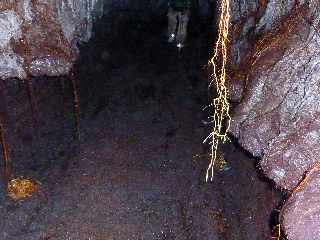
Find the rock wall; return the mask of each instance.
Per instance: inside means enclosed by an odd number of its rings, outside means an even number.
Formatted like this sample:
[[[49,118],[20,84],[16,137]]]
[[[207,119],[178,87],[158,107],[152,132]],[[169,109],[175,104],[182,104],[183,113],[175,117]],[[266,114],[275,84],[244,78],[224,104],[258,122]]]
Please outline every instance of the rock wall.
[[[122,15],[129,15],[140,16],[147,15],[159,17],[161,15],[165,16],[167,7],[167,0],[143,0],[139,1],[129,0],[52,0],[48,1],[42,0],[8,0],[0,2],[0,78],[4,79],[17,77],[23,79],[28,75],[37,76],[44,75],[53,76],[62,75],[68,73],[78,54],[77,43],[84,41],[88,41],[92,35],[94,19],[104,15],[112,18],[121,18]],[[199,10],[199,14],[203,16],[210,16],[210,1],[204,0],[192,1],[194,6]]]
[[[26,78],[27,75],[39,76],[40,75],[47,75],[52,76],[66,74],[69,70],[77,54],[77,43],[80,41],[87,41],[91,35],[94,16],[95,17],[101,16],[103,12],[103,2],[100,0],[52,0],[48,1],[40,0],[9,0],[0,2],[0,78]]]
[[[314,193],[319,190],[319,174],[314,173],[320,152],[320,62],[320,36],[319,32],[320,8],[319,1],[308,0],[302,1],[241,1],[232,1],[232,7],[233,23],[231,49],[232,62],[230,67],[231,71],[230,91],[232,100],[239,102],[234,112],[231,132],[239,141],[241,145],[255,156],[261,158],[260,165],[265,175],[274,181],[277,187],[294,192],[288,200],[283,209],[281,217],[284,229],[289,239],[320,239],[319,205],[313,204],[320,201],[320,195]],[[302,187],[298,184],[311,172],[315,174],[305,182]]]

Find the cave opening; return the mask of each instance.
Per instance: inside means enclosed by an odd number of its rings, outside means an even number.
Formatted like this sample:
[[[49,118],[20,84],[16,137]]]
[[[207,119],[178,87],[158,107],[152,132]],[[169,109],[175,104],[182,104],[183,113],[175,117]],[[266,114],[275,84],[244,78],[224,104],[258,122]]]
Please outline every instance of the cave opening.
[[[201,143],[210,131],[210,126],[207,122],[211,110],[206,108],[208,104],[208,60],[212,52],[215,39],[216,3],[209,1],[192,1],[192,12],[186,45],[180,52],[174,44],[167,43],[167,4],[152,7],[147,0],[108,10],[94,23],[92,35],[89,41],[78,45],[80,53],[72,69],[76,80],[80,98],[80,139],[75,139],[74,88],[69,76],[50,77],[46,76],[32,77],[34,95],[37,109],[32,111],[28,81],[17,79],[3,80],[1,113],[5,118],[5,134],[8,144],[12,170],[15,175],[32,177],[39,187],[38,193],[20,202],[9,200],[2,185],[0,195],[1,239],[164,239],[268,239],[273,236],[272,229],[278,222],[270,223],[280,198],[279,193],[271,188],[271,184],[261,177],[261,173],[257,168],[255,158],[232,141],[222,146],[219,157],[227,161],[227,165],[217,166],[213,182],[205,183],[205,173],[209,159],[209,148]]]

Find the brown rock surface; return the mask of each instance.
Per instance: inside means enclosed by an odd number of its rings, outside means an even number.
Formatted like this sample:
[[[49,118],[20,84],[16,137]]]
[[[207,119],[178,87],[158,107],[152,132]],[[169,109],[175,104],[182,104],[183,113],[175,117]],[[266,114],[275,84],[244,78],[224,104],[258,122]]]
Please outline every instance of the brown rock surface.
[[[282,216],[283,227],[287,235],[288,239],[301,240],[316,240],[320,239],[320,212],[319,208],[320,202],[320,172],[315,172],[317,173],[312,174],[307,182],[303,188],[292,195],[286,203],[282,211]]]
[[[77,55],[78,51],[76,45],[79,41],[85,41],[89,39],[91,34],[92,29],[93,15],[97,15],[102,14],[103,10],[101,1],[83,0],[79,1],[71,0],[64,1],[60,0],[45,1],[41,0],[24,0],[20,1],[0,1],[0,37],[1,41],[0,46],[0,77],[5,79],[14,77],[25,78],[29,74],[36,76],[43,75],[54,76],[68,73]]]
[[[244,23],[237,31],[237,36],[244,36],[235,39],[231,46],[232,60],[232,79],[230,83],[230,91],[232,99],[240,102],[233,114],[232,134],[237,137],[241,145],[255,156],[261,158],[260,166],[267,177],[273,180],[277,187],[288,190],[294,189],[309,171],[319,162],[320,146],[320,98],[320,54],[319,45],[320,41],[319,28],[319,1],[277,1],[269,0],[260,5],[265,9],[255,16],[250,33],[244,27],[249,20],[248,16],[242,13]],[[281,219],[283,228],[289,239],[320,239],[319,212],[319,174],[315,172],[302,189],[289,197],[282,211]]]
[[[232,132],[239,140],[243,147],[250,151],[254,156],[262,157],[261,165],[268,176],[274,180],[276,184],[286,189],[292,189],[298,182],[306,170],[317,161],[306,152],[314,151],[316,145],[320,143],[318,138],[317,123],[319,108],[319,76],[320,64],[318,43],[319,37],[308,23],[303,22],[302,16],[296,15],[284,21],[285,25],[279,27],[264,40],[264,46],[257,45],[255,53],[251,60],[251,66],[248,71],[246,84],[243,99],[234,111]],[[274,158],[279,169],[270,166]],[[291,13],[294,14],[303,10],[303,8]]]

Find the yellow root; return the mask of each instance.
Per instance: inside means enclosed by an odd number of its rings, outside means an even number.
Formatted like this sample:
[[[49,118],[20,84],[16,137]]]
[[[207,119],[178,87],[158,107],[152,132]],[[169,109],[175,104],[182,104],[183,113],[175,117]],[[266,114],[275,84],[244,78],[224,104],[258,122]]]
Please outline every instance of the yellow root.
[[[228,53],[228,40],[230,20],[230,0],[222,0],[221,5],[221,13],[219,23],[219,30],[218,37],[215,48],[214,55],[208,63],[213,66],[213,72],[211,75],[210,87],[213,83],[217,91],[217,97],[213,99],[214,113],[212,122],[213,124],[213,129],[210,135],[206,138],[205,142],[210,140],[211,148],[211,160],[207,170],[206,177],[206,181],[213,180],[214,168],[217,158],[217,154],[218,146],[221,141],[224,142],[228,139],[227,137],[227,133],[230,127],[231,118],[229,113],[230,109],[229,101],[228,99],[229,95],[228,90],[226,84],[227,72],[226,72]],[[227,125],[225,129],[223,125],[226,120]]]

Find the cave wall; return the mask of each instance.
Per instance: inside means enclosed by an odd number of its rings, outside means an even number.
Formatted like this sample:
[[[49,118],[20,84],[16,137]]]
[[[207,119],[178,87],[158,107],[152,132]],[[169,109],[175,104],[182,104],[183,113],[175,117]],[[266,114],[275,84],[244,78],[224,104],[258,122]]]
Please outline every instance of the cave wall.
[[[320,239],[320,216],[318,207],[320,203],[319,190],[319,175],[314,167],[317,163],[320,150],[320,123],[319,119],[320,73],[320,48],[319,19],[320,5],[318,0],[231,0],[230,74],[230,82],[229,87],[232,101],[239,103],[234,112],[231,132],[238,139],[240,144],[255,156],[261,158],[260,166],[265,175],[274,181],[277,187],[292,192],[281,213],[281,223],[289,239]],[[92,37],[94,21],[103,16],[107,19],[117,18],[125,15],[130,16],[165,17],[167,6],[167,0],[152,0],[146,1],[124,0],[120,1],[112,0],[10,0],[0,2],[0,78],[4,79],[16,77],[23,79],[28,75],[37,76],[43,75],[52,76],[64,75],[69,72],[79,53],[78,43],[87,41]],[[205,0],[193,1],[194,7],[199,7],[199,16],[209,17],[212,2]],[[23,104],[18,104],[19,113],[28,112],[29,103],[20,100]],[[296,188],[306,173],[310,173],[304,185]],[[21,99],[27,98],[27,92],[21,92]],[[47,84],[37,84],[38,89]]]
[[[50,1],[36,0],[21,0],[0,1],[0,37],[1,41],[0,50],[0,78],[25,78],[29,75],[37,76],[42,75],[46,75],[51,76],[64,74],[68,72],[77,54],[77,48],[76,46],[79,41],[85,41],[89,39],[91,35],[93,22],[94,17],[99,16],[103,13],[103,3],[99,0],[54,0]]]
[[[320,145],[319,97],[320,93],[320,59],[319,50],[320,36],[319,32],[320,6],[319,1],[232,1],[232,16],[233,25],[230,52],[231,56],[230,73],[231,78],[229,88],[232,101],[238,102],[234,112],[231,132],[238,140],[241,145],[255,156],[261,158],[260,165],[263,172],[268,178],[272,179],[277,187],[292,193],[283,208],[281,216],[283,227],[289,239],[320,239],[319,209],[320,197],[315,192],[319,190],[317,167]],[[304,178],[303,185],[299,184]]]
[[[48,1],[40,0],[0,1],[0,77],[5,79],[17,77],[23,80],[27,75],[38,76],[44,75],[53,76],[67,74],[78,55],[78,43],[88,41],[91,37],[93,29],[93,23],[100,17],[105,16],[104,20],[110,22],[110,25],[124,18],[127,22],[129,17],[139,18],[148,17],[145,19],[152,20],[161,17],[165,17],[167,8],[167,0],[143,0],[139,1],[129,0],[52,0]],[[192,0],[193,9],[197,9],[197,16],[207,17],[212,14],[209,0]]]

